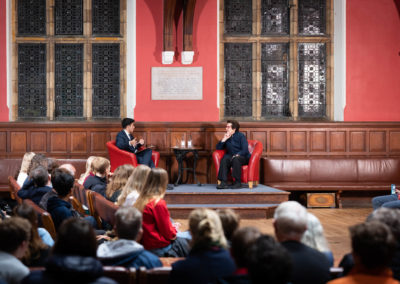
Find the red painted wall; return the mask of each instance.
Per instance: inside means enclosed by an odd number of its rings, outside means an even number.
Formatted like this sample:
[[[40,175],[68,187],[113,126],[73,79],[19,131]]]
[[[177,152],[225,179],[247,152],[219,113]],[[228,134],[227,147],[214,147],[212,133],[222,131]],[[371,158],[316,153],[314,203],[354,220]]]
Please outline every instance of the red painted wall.
[[[6,36],[6,11],[7,13],[6,4],[6,0],[0,0],[0,121],[9,121],[9,111],[7,107],[7,60],[6,62],[7,56],[6,49],[7,45]]]
[[[137,75],[136,82],[137,86],[136,91],[136,106],[134,110],[134,119],[141,121],[219,121],[219,110],[217,107],[217,98],[218,94],[217,85],[217,16],[218,9],[217,4],[217,0],[197,0],[195,9],[193,33],[193,43],[195,55],[192,65],[182,65],[180,55],[182,51],[182,16],[181,16],[177,33],[177,48],[178,56],[176,56],[173,64],[169,65],[162,65],[161,60],[163,36],[163,0],[137,0],[136,8],[137,15],[136,52]],[[192,67],[203,66],[203,99],[195,101],[151,101],[151,67],[163,67],[169,67],[188,66]]]
[[[396,0],[347,0],[347,63],[346,106],[344,116],[345,121],[400,121],[400,15],[396,8]]]

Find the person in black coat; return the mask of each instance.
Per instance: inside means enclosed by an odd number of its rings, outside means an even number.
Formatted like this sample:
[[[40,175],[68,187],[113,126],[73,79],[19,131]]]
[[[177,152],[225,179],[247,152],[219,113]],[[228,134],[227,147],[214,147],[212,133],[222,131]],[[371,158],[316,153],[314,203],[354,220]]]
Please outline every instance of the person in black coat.
[[[38,205],[41,199],[44,195],[52,190],[51,186],[47,186],[49,179],[49,175],[47,169],[40,165],[31,171],[30,176],[25,181],[23,185],[17,194],[22,199],[30,199]]]
[[[84,283],[107,284],[117,284],[114,280],[102,276],[103,274],[103,268],[101,262],[96,259],[96,249],[97,245],[95,232],[89,223],[81,219],[69,219],[62,224],[58,232],[58,236],[53,249],[52,255],[46,265],[44,271],[33,271],[21,282],[29,284],[39,283],[43,284],[58,283]]]
[[[274,226],[276,238],[280,242],[282,246],[286,248],[289,253],[293,264],[290,282],[294,284],[301,283],[308,283],[323,284],[330,280],[330,265],[327,257],[322,253],[301,243],[301,239],[307,227],[307,210],[296,201],[288,201],[280,204],[275,211],[274,216]]]
[[[147,149],[140,151],[139,150],[144,144],[145,142],[143,138],[138,139],[133,136],[133,132],[135,128],[134,124],[135,120],[130,118],[124,118],[121,122],[122,130],[117,134],[116,141],[116,145],[119,149],[131,152],[136,154],[137,160],[139,164],[143,164],[153,168],[155,167],[154,163],[151,158],[152,158],[152,149]]]
[[[97,157],[93,159],[92,164],[93,174],[95,175],[89,176],[88,176],[83,185],[85,189],[89,189],[98,193],[105,197],[107,185],[107,178],[109,174],[110,170],[110,164],[109,160],[103,157]]]

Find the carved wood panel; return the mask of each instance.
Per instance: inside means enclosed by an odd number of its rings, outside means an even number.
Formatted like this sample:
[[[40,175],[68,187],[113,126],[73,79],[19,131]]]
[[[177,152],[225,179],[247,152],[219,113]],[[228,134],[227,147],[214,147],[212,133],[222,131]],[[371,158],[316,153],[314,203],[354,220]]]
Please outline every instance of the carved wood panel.
[[[2,152],[6,152],[7,148],[7,134],[4,130],[3,132],[0,132],[0,151]]]
[[[306,152],[307,148],[307,135],[305,131],[297,132],[298,131],[294,131],[290,133],[290,151],[295,152]]]
[[[310,151],[313,152],[322,152],[326,151],[326,132],[322,131],[311,131],[310,134]]]
[[[371,131],[369,135],[369,151],[372,152],[381,152],[385,151],[386,147],[386,133],[383,131]]]
[[[20,152],[24,153],[27,152],[27,133],[25,132],[11,132],[11,141],[10,146],[11,152]]]
[[[67,133],[65,132],[51,132],[50,135],[50,152],[59,153],[66,153],[68,152],[67,143]]]
[[[353,152],[365,152],[366,150],[366,132],[364,131],[354,131],[350,132],[350,151]]]
[[[91,152],[102,152],[107,151],[106,144],[107,141],[108,143],[108,134],[106,131],[102,131],[100,132],[92,132],[91,135],[91,144],[90,148]]]
[[[330,132],[330,151],[333,152],[345,152],[346,150],[346,133],[343,131],[334,131]]]
[[[36,131],[30,133],[30,151],[37,153],[38,152],[46,152],[47,144],[47,137],[46,132],[36,132]]]
[[[398,131],[393,131],[389,133],[390,137],[390,152],[395,152],[400,151],[400,132]]]
[[[270,134],[270,146],[271,152],[286,152],[287,148],[286,139],[286,132],[280,131],[272,131]]]
[[[71,135],[71,153],[87,153],[87,133],[85,132],[71,132],[70,137]]]

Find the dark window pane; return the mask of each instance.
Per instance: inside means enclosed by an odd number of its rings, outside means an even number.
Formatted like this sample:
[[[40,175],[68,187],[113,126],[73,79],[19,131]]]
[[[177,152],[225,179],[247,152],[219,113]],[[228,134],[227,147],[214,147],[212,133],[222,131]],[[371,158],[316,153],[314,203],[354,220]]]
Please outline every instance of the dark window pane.
[[[92,15],[93,19],[92,30],[93,35],[101,35],[105,36],[110,35],[120,35],[120,0],[92,0]]]
[[[55,5],[55,35],[83,35],[83,5],[82,0],[56,0]]]
[[[225,34],[232,35],[248,35],[252,34],[252,0],[226,0],[224,3],[224,20]]]
[[[264,35],[288,35],[290,28],[289,17],[290,13],[288,0],[262,0],[261,16],[262,18],[262,29],[261,33]]]
[[[230,117],[252,117],[252,43],[225,43],[224,50],[225,74],[225,116]]]
[[[298,79],[299,80],[298,87],[298,102],[299,106],[298,111],[300,117],[325,117],[326,113],[326,47],[324,43],[300,43],[298,46],[298,58],[299,62]]]
[[[46,35],[46,0],[18,0],[18,36],[41,35]]]
[[[262,116],[267,118],[278,117],[286,117],[290,116],[289,107],[289,50],[289,43],[264,43],[262,46],[262,61],[261,66],[262,70],[262,86],[261,90],[262,98]]]
[[[92,49],[92,84],[93,88],[92,107],[92,113],[94,118],[107,117],[120,117],[120,44],[93,44]]]
[[[298,31],[300,35],[324,35],[326,32],[326,0],[299,0],[298,17]]]
[[[46,104],[46,44],[18,44],[18,117],[23,118],[37,118],[46,117],[46,113],[47,109]]]
[[[55,117],[83,117],[83,44],[56,44],[55,47]]]

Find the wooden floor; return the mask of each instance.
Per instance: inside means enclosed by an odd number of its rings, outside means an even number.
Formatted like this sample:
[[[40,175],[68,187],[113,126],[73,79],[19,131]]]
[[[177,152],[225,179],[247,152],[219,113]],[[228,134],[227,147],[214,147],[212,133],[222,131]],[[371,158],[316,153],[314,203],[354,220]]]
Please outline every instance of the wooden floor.
[[[373,208],[355,208],[353,209],[307,209],[312,213],[318,217],[324,227],[325,235],[333,252],[335,261],[335,266],[337,266],[343,255],[351,251],[351,245],[348,228],[353,225],[364,222],[366,218],[371,212]],[[263,233],[267,234],[274,235],[272,223],[272,219],[251,219],[253,220],[244,219],[240,221],[240,226],[253,226],[259,228]],[[187,220],[177,219],[174,221],[182,223],[182,230],[188,230]]]

